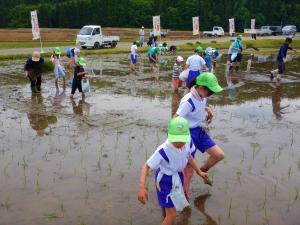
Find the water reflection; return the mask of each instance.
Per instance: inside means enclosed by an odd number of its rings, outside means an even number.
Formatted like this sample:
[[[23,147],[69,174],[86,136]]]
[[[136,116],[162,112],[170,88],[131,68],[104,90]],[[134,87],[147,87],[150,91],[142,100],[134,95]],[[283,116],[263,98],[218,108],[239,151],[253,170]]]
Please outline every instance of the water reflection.
[[[171,112],[171,117],[173,117],[177,110],[180,102],[181,96],[178,90],[176,92],[175,90],[172,94]]]
[[[282,86],[280,82],[276,82],[272,84],[271,83],[271,88],[272,86],[274,90],[272,94],[272,102],[273,112],[277,120],[278,118],[278,120],[282,119],[282,115],[285,113],[282,110],[288,107],[289,107],[289,105],[283,106],[281,106],[281,100],[283,93]]]
[[[85,101],[85,98],[83,98],[77,102],[79,103],[77,105],[74,99],[71,100],[73,111],[74,114],[77,115],[89,115],[90,108],[90,104]]]
[[[50,124],[54,124],[58,121],[57,120],[56,116],[52,115],[47,115],[46,107],[43,102],[43,96],[39,93],[32,93],[31,99],[31,103],[29,111],[27,114],[28,119],[33,130],[35,130],[38,136],[42,136],[45,134],[45,130],[49,125]]]
[[[56,87],[56,90],[55,95],[52,102],[53,107],[57,108],[61,108],[62,107],[61,104],[66,97],[66,87],[64,84],[64,87],[63,87],[61,92],[59,87]]]
[[[206,220],[202,225],[218,225],[218,223],[207,213],[206,212],[205,208],[205,204],[208,199],[210,196],[210,194],[199,195],[194,201],[194,204],[197,209],[204,215]]]

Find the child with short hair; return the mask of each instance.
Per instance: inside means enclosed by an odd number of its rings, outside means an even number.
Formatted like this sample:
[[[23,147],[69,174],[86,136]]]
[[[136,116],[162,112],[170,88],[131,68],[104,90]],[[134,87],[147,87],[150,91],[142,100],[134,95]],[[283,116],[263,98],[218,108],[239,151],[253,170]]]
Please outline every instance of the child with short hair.
[[[180,75],[183,69],[183,65],[184,61],[183,57],[179,56],[178,56],[175,63],[173,67],[172,80],[172,86],[173,92],[177,91],[182,85],[182,80],[179,79],[179,75]]]
[[[60,60],[61,50],[59,47],[55,47],[53,51],[53,55],[51,55],[51,60],[54,64],[55,68],[54,69],[55,82],[55,86],[58,87],[58,79],[60,75],[63,79],[64,87],[65,85],[65,71],[62,65],[61,64]]]
[[[138,51],[137,43],[138,42],[134,41],[131,47],[131,71],[134,72],[136,71],[137,57],[137,49]]]
[[[165,210],[165,217],[162,223],[164,225],[172,225],[176,218],[176,211],[181,211],[189,205],[184,194],[183,187],[184,178],[183,174],[183,170],[188,163],[204,181],[208,182],[208,177],[207,173],[203,172],[199,169],[191,155],[195,150],[194,145],[190,142],[191,140],[188,122],[183,117],[173,118],[169,123],[168,128],[168,139],[160,146],[157,149],[147,161],[144,165],[141,172],[139,188],[138,199],[144,205],[148,199],[148,194],[146,188],[146,178],[149,172],[149,169],[157,169],[156,172],[155,179],[157,196],[159,205]]]
[[[73,98],[76,91],[78,89],[81,94],[82,92],[82,97],[84,97],[84,92],[82,90],[82,81],[88,73],[84,70],[84,66],[86,66],[86,62],[84,58],[83,57],[79,57],[78,60],[78,62],[75,68],[74,69],[74,77],[72,83],[72,89],[70,98]]]

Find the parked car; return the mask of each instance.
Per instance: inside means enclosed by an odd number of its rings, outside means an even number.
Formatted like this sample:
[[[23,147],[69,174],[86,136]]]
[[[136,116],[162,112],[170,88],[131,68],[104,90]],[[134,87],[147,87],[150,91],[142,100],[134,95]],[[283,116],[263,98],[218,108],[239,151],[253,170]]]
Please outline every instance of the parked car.
[[[278,35],[282,35],[282,27],[280,26],[270,26],[270,28],[272,31],[271,35],[277,36]]]
[[[221,37],[219,36],[224,36],[224,29],[222,27],[214,26],[212,31],[204,31],[203,34],[205,36],[217,36]]]
[[[284,26],[282,30],[283,34],[286,35],[294,35],[297,31],[297,29],[295,25],[286,25],[288,26]]]
[[[106,36],[102,34],[102,31],[101,26],[93,25],[88,25],[83,27],[80,31],[77,36],[76,43],[80,45],[82,49],[91,48],[97,49],[99,48],[108,47],[115,48],[120,39],[119,36]]]
[[[270,26],[262,26],[261,29],[257,29],[256,31],[258,36],[268,36],[272,35],[272,29],[271,31]]]

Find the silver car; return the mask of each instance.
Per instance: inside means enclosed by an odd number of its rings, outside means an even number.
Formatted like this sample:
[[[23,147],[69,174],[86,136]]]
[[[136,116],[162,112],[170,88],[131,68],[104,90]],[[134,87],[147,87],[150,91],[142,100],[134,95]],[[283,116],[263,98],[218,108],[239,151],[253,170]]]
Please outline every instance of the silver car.
[[[284,26],[282,30],[283,34],[286,35],[294,35],[297,31],[297,30],[296,26],[292,25],[286,25],[288,26]]]

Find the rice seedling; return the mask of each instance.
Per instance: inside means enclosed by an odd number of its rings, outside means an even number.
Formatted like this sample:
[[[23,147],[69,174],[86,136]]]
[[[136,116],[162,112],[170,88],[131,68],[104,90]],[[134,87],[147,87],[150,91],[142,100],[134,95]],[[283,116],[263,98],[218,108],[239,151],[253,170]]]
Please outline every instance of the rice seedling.
[[[242,158],[240,162],[241,165],[244,161],[245,159],[245,153],[246,152],[242,151]]]
[[[295,187],[294,198],[293,197],[294,202],[296,202],[298,198],[299,192],[298,187]]]
[[[130,215],[129,220],[129,225],[133,225],[133,219],[132,215]]]
[[[249,211],[249,202],[248,202],[245,209],[245,217],[246,225],[248,223]]]
[[[278,182],[276,181],[273,185],[273,190],[274,198],[276,198],[278,191],[279,193],[278,188]]]
[[[230,198],[230,201],[228,209],[228,217],[230,218],[231,217],[232,203],[232,198]]]
[[[60,210],[63,215],[64,215],[65,211],[64,201],[62,200],[61,199],[60,206]]]
[[[4,166],[3,173],[5,177],[9,177],[8,170],[8,168],[10,164],[10,162],[9,162]]]
[[[4,203],[3,204],[7,211],[11,206],[11,204],[12,204],[10,195],[7,195],[4,200]]]
[[[229,186],[229,184],[227,179],[226,177],[225,184],[225,193],[227,193]]]
[[[49,161],[48,158],[48,152],[45,152],[45,153],[42,157],[43,160],[45,161]]]
[[[292,170],[292,166],[289,166],[288,173],[288,178],[292,177],[291,176]]]
[[[35,191],[38,195],[39,194],[41,189],[39,179],[39,177],[37,177],[37,179],[35,181]]]
[[[272,159],[273,165],[275,163],[276,159],[276,153],[277,152],[273,151],[273,155]]]
[[[252,165],[249,165],[248,170],[248,174],[252,174]]]
[[[265,168],[267,168],[268,162],[268,158],[269,157],[265,156],[264,167]]]
[[[217,220],[218,220],[218,224],[221,225],[221,215],[218,215]]]
[[[79,223],[79,225],[88,225],[84,222],[86,221],[80,220]]]
[[[44,213],[44,218],[52,220],[50,219],[56,219],[61,218],[55,213],[46,213],[45,215]]]
[[[266,207],[267,201],[267,187],[265,186],[264,198],[263,205],[263,209],[267,208]]]
[[[85,191],[85,202],[87,203],[90,197],[90,190],[88,187]]]
[[[112,172],[112,166],[110,162],[107,167],[107,170],[109,174],[110,176]]]
[[[240,170],[236,172],[236,176],[237,180],[239,183],[240,185],[241,183],[241,181],[242,171]]]
[[[119,174],[120,181],[122,181],[125,175],[126,174],[122,171],[120,171]]]
[[[300,170],[300,155],[297,162],[298,170]]]

